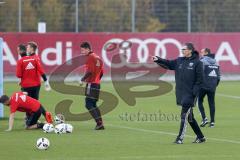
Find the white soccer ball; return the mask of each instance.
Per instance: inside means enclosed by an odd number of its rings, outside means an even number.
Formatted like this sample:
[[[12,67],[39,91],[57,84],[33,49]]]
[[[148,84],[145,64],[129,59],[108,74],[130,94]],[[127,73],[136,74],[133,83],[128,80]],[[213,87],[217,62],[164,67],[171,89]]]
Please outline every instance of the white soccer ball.
[[[73,131],[73,126],[70,124],[65,124],[65,127],[66,133],[72,133]]]
[[[46,123],[43,127],[43,131],[46,133],[50,133],[54,131],[54,126],[52,124],[48,123]]]
[[[56,134],[61,134],[66,133],[65,124],[63,123],[56,125],[54,130]]]
[[[41,137],[43,138],[39,138],[37,141],[36,145],[37,149],[42,150],[47,150],[49,148],[50,144],[49,140],[47,138]]]
[[[56,124],[60,124],[65,122],[65,118],[64,115],[60,114],[57,114],[54,118],[55,125]]]

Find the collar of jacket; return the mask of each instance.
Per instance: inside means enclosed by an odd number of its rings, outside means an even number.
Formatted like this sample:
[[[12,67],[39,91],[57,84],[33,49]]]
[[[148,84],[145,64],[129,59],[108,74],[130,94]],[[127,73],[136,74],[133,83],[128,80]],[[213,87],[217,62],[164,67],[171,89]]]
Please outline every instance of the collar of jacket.
[[[208,54],[204,56],[206,56],[214,59],[215,58],[215,54],[211,53]]]
[[[185,59],[191,59],[189,60],[195,59],[199,59],[199,53],[197,51],[193,51],[192,54],[192,56],[190,57],[185,57]]]

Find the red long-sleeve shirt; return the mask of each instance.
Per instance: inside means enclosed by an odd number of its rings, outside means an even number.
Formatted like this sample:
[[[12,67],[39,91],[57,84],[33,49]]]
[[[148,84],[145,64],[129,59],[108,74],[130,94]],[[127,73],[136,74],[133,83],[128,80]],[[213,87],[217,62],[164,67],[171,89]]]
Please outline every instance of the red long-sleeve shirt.
[[[13,94],[10,99],[10,111],[11,113],[15,113],[17,111],[23,112],[30,113],[36,112],[40,107],[41,106],[40,102],[24,94],[22,93],[24,92],[17,92]]]
[[[85,81],[89,83],[93,83],[100,84],[102,73],[103,75],[103,62],[100,57],[96,54],[95,53],[91,53],[88,57],[85,65],[85,71],[86,73],[89,72],[91,73],[91,77],[90,75]]]
[[[45,73],[44,72],[39,60],[34,56],[24,56],[26,57],[22,57],[19,61],[18,59],[17,64],[16,76],[21,79],[20,85],[24,88],[31,87],[39,86],[41,83],[41,75]]]

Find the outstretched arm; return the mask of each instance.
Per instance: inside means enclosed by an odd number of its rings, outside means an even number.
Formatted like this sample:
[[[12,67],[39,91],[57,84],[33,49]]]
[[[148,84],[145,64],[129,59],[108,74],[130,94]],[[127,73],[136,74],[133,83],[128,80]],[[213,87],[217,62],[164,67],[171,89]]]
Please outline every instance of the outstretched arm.
[[[166,69],[173,70],[175,70],[177,64],[177,60],[176,59],[174,60],[169,60],[163,59],[158,56],[153,56],[152,58],[154,62],[158,64],[160,66]]]
[[[46,91],[50,91],[51,89],[50,85],[47,78],[46,74],[45,74],[42,66],[39,59],[35,59],[36,61],[38,73],[39,73],[44,81],[45,89]]]
[[[9,128],[5,131],[11,131],[13,127],[14,121],[14,119],[15,113],[11,113],[9,117]]]

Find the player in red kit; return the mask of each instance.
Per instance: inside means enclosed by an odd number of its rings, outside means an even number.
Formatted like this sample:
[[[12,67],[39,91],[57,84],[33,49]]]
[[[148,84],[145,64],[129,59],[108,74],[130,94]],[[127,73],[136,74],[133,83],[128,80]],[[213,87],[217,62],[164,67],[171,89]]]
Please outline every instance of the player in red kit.
[[[100,88],[100,82],[103,75],[103,62],[100,57],[93,52],[92,52],[90,44],[88,42],[84,42],[80,45],[81,49],[81,54],[83,54],[87,56],[87,58],[85,66],[85,74],[81,79],[81,83],[84,82],[86,82],[85,95],[86,95],[85,102],[85,106],[96,122],[97,126],[96,124],[95,130],[102,130],[104,129],[103,122],[100,111],[96,104],[99,98]]]
[[[34,57],[28,56],[24,56],[19,60],[17,62],[16,76],[22,80],[20,82],[21,90],[27,92],[29,96],[35,99],[39,99],[39,94],[41,83],[41,76],[44,77],[44,81],[48,83],[47,80],[46,76],[39,62]]]
[[[38,48],[37,44],[34,42],[28,42],[27,47],[27,55],[30,56],[36,60],[40,65],[41,67],[41,62],[39,57],[36,53],[36,52]],[[46,91],[50,91],[51,89],[51,88],[47,79],[46,75],[44,74],[42,75],[41,75],[44,81],[45,89]]]
[[[37,58],[33,56],[27,56],[27,50],[25,45],[21,44],[20,44],[17,49],[18,53],[22,58],[17,61],[16,77],[20,78],[20,82],[21,90],[28,93],[28,97],[29,96],[37,100],[39,99],[39,95],[41,83],[41,76],[45,82],[45,88],[46,90],[50,90],[50,87],[48,83],[47,78],[40,63],[40,60]],[[33,43],[29,43],[28,46],[28,50],[30,51],[35,49],[38,47],[33,44],[33,47],[31,47],[31,44]],[[27,112],[25,120],[27,120],[29,116]]]
[[[13,127],[15,114],[16,111],[25,112],[29,115],[29,117],[26,122],[26,129],[31,129],[42,128],[44,124],[45,123],[38,123],[39,117],[40,119],[41,114],[44,115],[45,118],[48,123],[52,123],[53,122],[51,114],[45,110],[38,100],[32,98],[26,95],[28,93],[24,92],[15,92],[10,98],[6,95],[1,96],[0,99],[0,103],[2,103],[5,105],[10,107],[9,126],[8,130],[5,131],[11,131]]]
[[[40,63],[40,58],[39,57],[36,53],[36,52],[38,48],[38,46],[36,42],[30,41],[32,42],[28,42],[27,47],[27,52],[28,56],[32,56],[38,60]]]
[[[50,90],[50,87],[46,76],[40,63],[40,60],[34,56],[27,56],[26,51],[26,46],[25,48],[22,44],[18,46],[18,52],[22,58],[17,61],[17,65],[16,76],[21,79],[20,86],[21,84],[21,90],[27,92],[29,96],[33,98],[38,100],[39,98],[39,94],[41,83],[41,78],[40,80],[41,76],[45,82],[45,86],[46,90]],[[36,48],[34,47],[30,47],[30,44],[28,44],[29,48],[28,50],[33,50]]]
[[[26,46],[23,44],[19,44],[17,48],[17,51],[20,56],[23,57],[27,56],[26,50]]]

